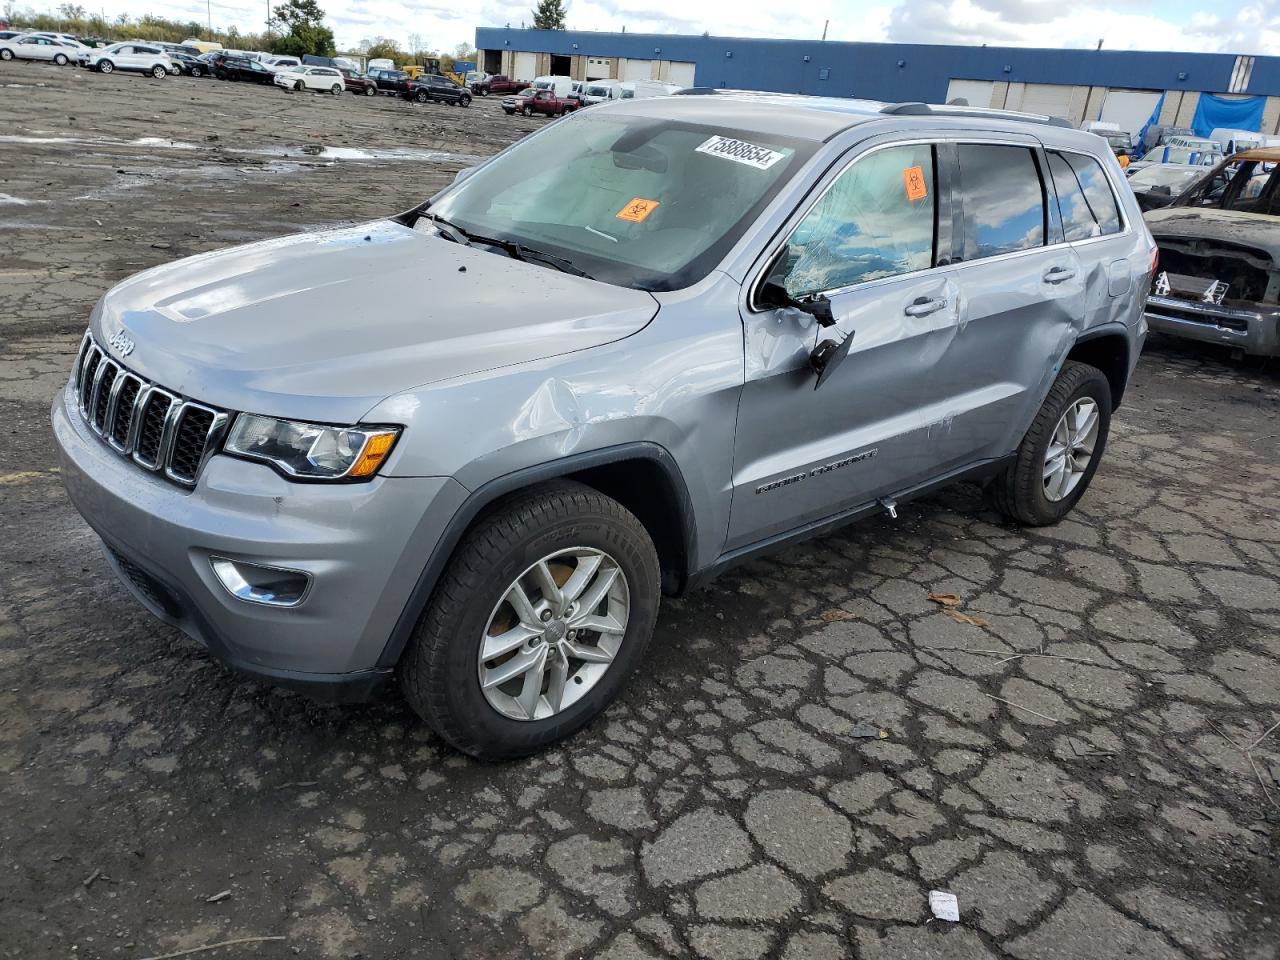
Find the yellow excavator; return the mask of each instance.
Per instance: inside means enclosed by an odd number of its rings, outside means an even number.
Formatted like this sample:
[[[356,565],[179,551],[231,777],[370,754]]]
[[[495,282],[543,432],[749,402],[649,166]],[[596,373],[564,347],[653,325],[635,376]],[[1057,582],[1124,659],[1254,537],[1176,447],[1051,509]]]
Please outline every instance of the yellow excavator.
[[[436,58],[424,58],[420,64],[410,64],[400,68],[415,81],[424,75],[436,75],[445,76],[461,86],[466,86],[464,75],[453,71],[441,71],[440,66],[440,60]]]

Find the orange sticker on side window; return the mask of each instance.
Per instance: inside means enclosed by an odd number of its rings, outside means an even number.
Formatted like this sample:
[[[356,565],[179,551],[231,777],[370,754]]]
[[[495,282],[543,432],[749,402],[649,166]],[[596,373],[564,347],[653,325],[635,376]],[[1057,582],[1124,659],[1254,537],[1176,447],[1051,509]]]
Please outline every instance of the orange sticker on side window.
[[[660,205],[659,201],[636,197],[632,199],[615,215],[617,219],[633,223],[641,223]]]
[[[924,173],[921,166],[917,165],[905,169],[903,173],[906,195],[908,201],[916,201],[927,197],[927,188]]]

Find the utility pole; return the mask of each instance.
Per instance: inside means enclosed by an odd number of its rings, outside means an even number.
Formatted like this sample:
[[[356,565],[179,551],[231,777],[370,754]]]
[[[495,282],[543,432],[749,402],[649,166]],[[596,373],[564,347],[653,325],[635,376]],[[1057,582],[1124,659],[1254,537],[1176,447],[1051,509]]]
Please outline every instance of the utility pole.
[[[824,21],[824,26],[822,34],[822,41],[826,41],[829,24],[829,19]]]
[[[1096,50],[1099,51],[1102,49],[1104,40],[1100,38],[1097,43]]]
[[[208,38],[212,43],[213,36],[211,16],[211,0],[206,0],[207,6],[207,22]]]

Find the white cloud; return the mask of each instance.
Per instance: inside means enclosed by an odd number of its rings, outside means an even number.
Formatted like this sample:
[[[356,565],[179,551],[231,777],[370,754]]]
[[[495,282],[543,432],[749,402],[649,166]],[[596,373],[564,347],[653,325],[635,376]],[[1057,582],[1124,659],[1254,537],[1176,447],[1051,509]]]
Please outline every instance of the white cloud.
[[[1280,0],[1249,0],[1227,13],[1185,12],[1185,4],[1140,0],[1119,4],[1111,0],[1086,0],[1080,5],[1055,0],[832,0],[708,0],[683,6],[644,0],[568,0],[570,28],[603,31],[698,33],[748,37],[818,39],[829,20],[828,39],[1091,48],[1102,38],[1106,49],[1211,51],[1280,55]],[[343,4],[322,2],[341,47],[381,34],[404,42],[410,34],[420,34],[428,45],[443,51],[474,39],[475,26],[518,26],[531,20],[532,0],[525,3],[485,1],[473,4],[428,0],[423,4],[398,0],[352,0]],[[215,28],[234,24],[243,31],[260,30],[267,16],[267,0],[218,0],[210,7]],[[144,0],[143,8],[153,13],[206,22],[205,0]],[[138,0],[101,0],[107,14],[140,12]]]

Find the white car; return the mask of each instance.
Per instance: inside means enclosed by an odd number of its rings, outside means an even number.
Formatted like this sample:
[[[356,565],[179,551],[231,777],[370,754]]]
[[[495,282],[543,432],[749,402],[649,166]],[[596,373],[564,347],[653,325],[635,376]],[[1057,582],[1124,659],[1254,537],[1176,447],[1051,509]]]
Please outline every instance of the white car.
[[[261,60],[261,63],[274,73],[277,73],[295,67],[300,66],[301,62],[298,58],[290,56],[272,56]]]
[[[41,35],[33,34],[23,34],[0,42],[0,59],[5,61],[17,59],[52,62],[60,66],[68,64],[78,56],[77,48],[66,46],[65,42]]]
[[[132,41],[119,43],[94,51],[87,57],[85,65],[90,69],[105,73],[110,73],[116,70],[139,72],[150,75],[157,79],[163,79],[170,74],[179,72],[166,53],[157,46]]]
[[[326,91],[338,96],[345,91],[345,84],[343,76],[337,69],[321,66],[299,65],[299,66],[277,72],[274,77],[274,83],[284,89],[301,92],[305,90]]]

